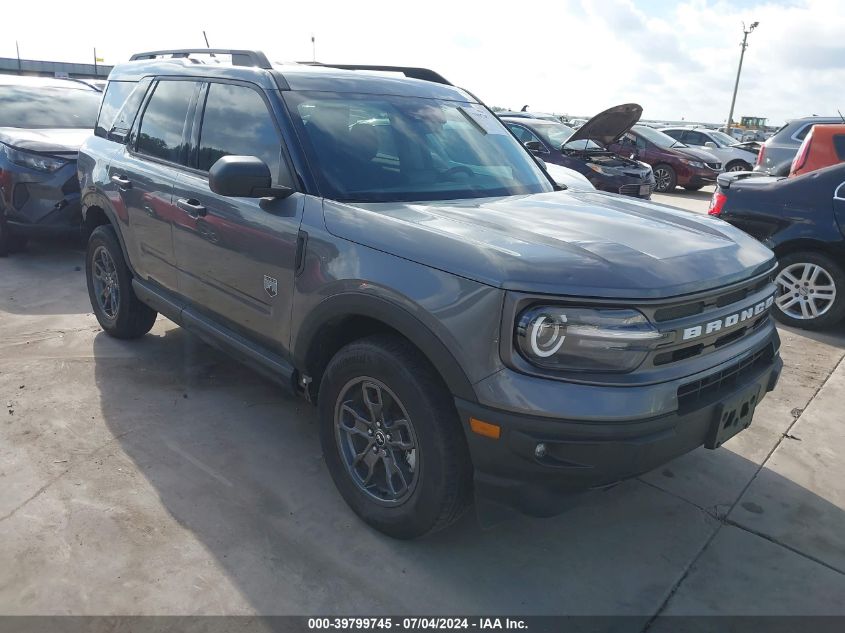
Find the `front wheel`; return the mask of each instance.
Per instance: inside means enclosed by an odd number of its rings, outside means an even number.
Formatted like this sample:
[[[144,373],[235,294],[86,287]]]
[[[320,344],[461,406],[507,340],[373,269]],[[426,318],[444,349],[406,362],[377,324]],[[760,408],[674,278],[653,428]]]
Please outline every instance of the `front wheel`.
[[[410,539],[444,528],[459,518],[470,502],[472,470],[466,441],[450,394],[426,359],[406,341],[394,336],[376,335],[350,344],[340,350],[330,362],[321,381],[318,400],[320,440],[326,464],[335,484],[346,502],[359,517],[376,529],[395,538]]]
[[[845,273],[840,265],[825,254],[809,251],[788,254],[780,259],[776,278],[777,292],[774,315],[779,321],[787,325],[804,329],[817,330],[836,324],[845,316]]]
[[[664,164],[660,164],[655,167],[653,172],[655,179],[655,191],[662,193],[670,192],[674,190],[677,183],[677,179],[675,171],[670,165]]]
[[[96,228],[89,238],[86,256],[86,273],[89,296],[94,313],[103,330],[112,337],[123,339],[139,338],[149,332],[156,320],[157,313],[138,299],[131,285],[132,275],[126,263],[115,230],[107,224]]]
[[[752,171],[752,166],[745,162],[740,160],[728,164],[726,168],[726,172],[743,172]]]

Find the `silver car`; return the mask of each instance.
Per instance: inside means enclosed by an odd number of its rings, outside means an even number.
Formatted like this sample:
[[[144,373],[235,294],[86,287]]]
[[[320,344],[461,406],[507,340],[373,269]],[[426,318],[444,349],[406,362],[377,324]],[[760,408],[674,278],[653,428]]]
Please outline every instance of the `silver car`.
[[[740,146],[734,138],[722,132],[705,128],[679,127],[669,127],[660,130],[664,133],[688,146],[705,149],[720,159],[727,172],[740,171],[751,171],[757,159],[756,153]]]
[[[774,133],[762,146],[760,157],[754,171],[762,171],[777,176],[783,176],[788,175],[792,161],[810,130],[815,124],[838,124],[843,123],[843,117],[824,117],[812,116],[789,121]]]

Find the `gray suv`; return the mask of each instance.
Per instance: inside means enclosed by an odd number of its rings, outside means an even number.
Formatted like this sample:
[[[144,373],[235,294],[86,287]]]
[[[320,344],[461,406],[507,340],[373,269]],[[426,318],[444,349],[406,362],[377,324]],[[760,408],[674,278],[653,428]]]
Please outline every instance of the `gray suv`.
[[[754,171],[761,171],[776,176],[788,176],[791,165],[804,139],[815,124],[836,124],[845,122],[842,117],[826,117],[812,116],[789,121],[778,130],[762,144]]]
[[[79,159],[83,214],[90,236],[85,267],[92,307],[104,331],[118,338],[141,338],[161,313],[317,405],[324,460],[343,498],[364,521],[392,537],[413,538],[455,522],[474,498],[483,520],[509,508],[540,516],[557,513],[583,491],[608,487],[703,445],[714,449],[748,425],[757,403],[775,386],[781,369],[778,337],[769,313],[773,297],[774,254],[748,235],[716,219],[600,192],[562,190],[486,106],[433,71],[418,68],[272,64],[258,51],[217,51],[209,64],[189,50],[138,54],[111,72],[95,134],[84,144]]]

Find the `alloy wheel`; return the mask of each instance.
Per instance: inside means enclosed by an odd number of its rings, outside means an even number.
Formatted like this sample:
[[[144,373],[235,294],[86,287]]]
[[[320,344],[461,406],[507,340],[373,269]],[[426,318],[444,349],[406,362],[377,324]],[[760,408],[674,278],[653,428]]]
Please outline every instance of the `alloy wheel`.
[[[401,401],[384,383],[370,377],[358,377],[347,383],[341,391],[336,403],[334,421],[335,437],[342,460],[353,481],[360,490],[382,505],[399,505],[411,496],[419,479],[421,465],[418,459],[418,442],[414,427]]]
[[[817,264],[800,262],[784,267],[777,276],[778,296],[775,302],[778,308],[791,318],[802,320],[809,320],[817,318],[828,312],[835,302],[837,290],[833,278],[827,270]]]
[[[654,173],[656,184],[655,188],[660,191],[666,191],[669,187],[671,181],[671,177],[668,171],[662,168],[658,168]]]
[[[120,288],[116,265],[111,255],[106,247],[100,245],[94,252],[92,260],[92,271],[94,291],[97,302],[104,315],[110,319],[116,319],[120,303]]]
[[[731,172],[735,172],[748,171],[748,167],[744,165],[740,164],[736,164],[731,167],[726,171]]]

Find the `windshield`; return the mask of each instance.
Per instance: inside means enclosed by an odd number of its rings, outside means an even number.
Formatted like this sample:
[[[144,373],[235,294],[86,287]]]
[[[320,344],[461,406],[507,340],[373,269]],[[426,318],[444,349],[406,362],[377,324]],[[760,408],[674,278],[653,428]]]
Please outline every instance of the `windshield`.
[[[6,85],[0,87],[0,127],[37,128],[84,128],[93,129],[99,107],[101,94],[93,90],[67,89],[59,88]]]
[[[560,148],[566,142],[566,149],[579,150],[602,150],[603,148],[598,142],[586,139],[579,139],[567,144],[568,139],[575,133],[574,129],[562,123],[547,123],[534,121],[531,125],[531,129],[542,138],[548,144],[556,148]]]
[[[439,200],[517,195],[553,191],[552,184],[529,154],[490,112],[477,104],[410,97],[317,92],[284,92],[284,96],[323,195],[336,200],[380,202]]]
[[[710,131],[709,134],[719,145],[724,146],[729,146],[735,144],[737,140],[722,132],[716,131]]]
[[[687,147],[684,144],[664,133],[646,126],[635,125],[632,130],[648,141],[661,148],[669,148],[673,147],[680,148]]]

